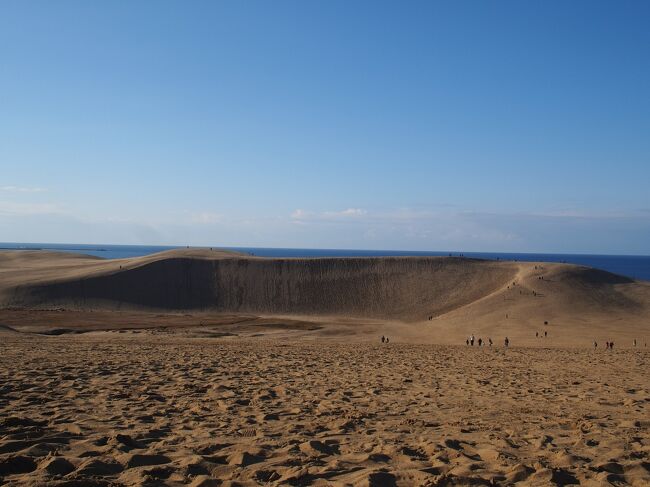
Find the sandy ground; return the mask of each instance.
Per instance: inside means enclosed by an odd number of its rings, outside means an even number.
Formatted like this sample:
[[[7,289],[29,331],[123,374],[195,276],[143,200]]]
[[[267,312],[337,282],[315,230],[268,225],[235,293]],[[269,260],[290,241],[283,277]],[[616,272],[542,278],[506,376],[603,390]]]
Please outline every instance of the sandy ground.
[[[596,350],[588,349],[475,347],[395,343],[391,344],[235,337],[199,338],[156,330],[122,331],[45,336],[0,332],[0,485],[458,485],[650,485],[650,353],[648,349]]]
[[[311,259],[266,259],[202,249],[183,249],[140,258],[107,261],[86,256],[48,252],[0,252],[0,484],[80,486],[121,485],[416,485],[650,485],[650,291],[650,283],[568,264],[490,262],[452,258]],[[495,341],[491,349],[463,345],[469,334]],[[615,342],[615,350],[603,350],[607,340]],[[382,334],[391,337],[390,344],[380,344]],[[513,347],[502,347],[506,335]]]

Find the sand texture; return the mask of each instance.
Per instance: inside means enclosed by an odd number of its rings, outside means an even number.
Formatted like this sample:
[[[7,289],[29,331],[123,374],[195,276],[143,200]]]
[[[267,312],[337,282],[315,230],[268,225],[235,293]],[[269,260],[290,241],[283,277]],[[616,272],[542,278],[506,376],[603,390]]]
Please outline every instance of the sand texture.
[[[579,266],[560,264],[493,262],[455,258],[265,259],[219,251],[184,249],[133,259],[109,260],[51,252],[0,252],[0,485],[100,486],[105,485],[357,485],[376,486],[533,485],[650,485],[650,284]],[[470,335],[495,342],[492,347],[466,346],[464,340]],[[605,341],[615,341],[614,350],[605,350]]]
[[[608,351],[517,348],[510,349],[400,344],[372,344],[310,343],[305,341],[200,339],[146,333],[103,332],[76,336],[28,336],[7,332],[3,334],[0,374],[0,477],[6,485],[452,485],[650,485],[650,396],[649,351],[643,350]]]

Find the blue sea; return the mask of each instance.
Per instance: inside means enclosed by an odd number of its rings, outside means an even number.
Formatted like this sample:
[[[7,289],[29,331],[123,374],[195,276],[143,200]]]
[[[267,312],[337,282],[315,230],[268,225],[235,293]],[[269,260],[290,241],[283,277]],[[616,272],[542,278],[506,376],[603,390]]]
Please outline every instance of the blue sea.
[[[650,256],[608,255],[565,254],[524,253],[457,252],[453,251],[416,251],[370,250],[311,249],[268,248],[228,247],[224,249],[244,252],[264,257],[365,257],[388,256],[463,256],[471,258],[544,262],[562,262],[589,266],[632,278],[650,281]],[[169,246],[62,244],[30,243],[0,243],[0,249],[50,250],[81,253],[111,259],[142,256],[181,247]]]

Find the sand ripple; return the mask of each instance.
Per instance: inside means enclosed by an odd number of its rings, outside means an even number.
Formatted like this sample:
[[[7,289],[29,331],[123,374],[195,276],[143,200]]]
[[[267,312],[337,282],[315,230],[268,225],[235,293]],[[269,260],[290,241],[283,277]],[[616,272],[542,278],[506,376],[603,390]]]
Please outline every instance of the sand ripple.
[[[24,337],[8,335],[2,337],[0,377],[0,482],[9,485],[281,485],[505,485],[517,483],[535,485],[650,485],[650,387],[649,352],[626,350],[608,354],[589,350],[495,349],[438,346],[349,344],[156,338],[151,336],[89,337]]]

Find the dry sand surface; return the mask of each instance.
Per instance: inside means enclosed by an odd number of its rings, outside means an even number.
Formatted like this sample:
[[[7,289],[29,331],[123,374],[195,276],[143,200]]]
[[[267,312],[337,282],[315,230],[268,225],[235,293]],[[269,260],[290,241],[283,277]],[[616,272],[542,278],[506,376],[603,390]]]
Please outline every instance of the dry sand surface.
[[[650,347],[650,284],[579,266],[560,264],[497,262],[453,258],[266,259],[219,251],[184,249],[133,259],[108,260],[51,252],[0,252],[0,484],[15,485],[503,485],[650,485]],[[464,346],[469,334],[494,340],[494,348]],[[604,350],[604,342],[614,340],[615,350]],[[391,338],[389,345],[378,341],[383,334]],[[502,347],[506,335],[514,346]]]
[[[136,332],[95,332],[83,335],[43,336],[1,332],[0,395],[0,479],[9,485],[457,485],[650,485],[650,382],[648,350],[489,348],[426,345],[317,342],[258,339],[196,338],[147,330]]]

